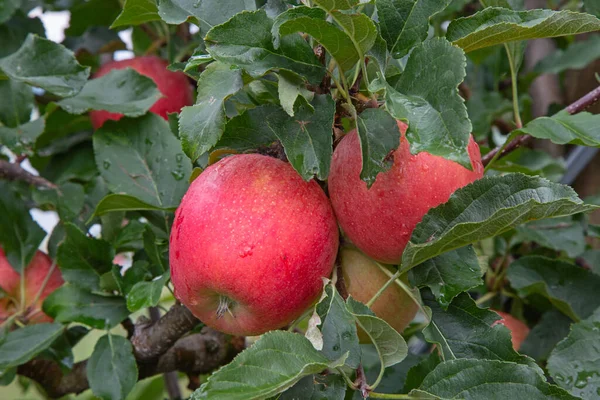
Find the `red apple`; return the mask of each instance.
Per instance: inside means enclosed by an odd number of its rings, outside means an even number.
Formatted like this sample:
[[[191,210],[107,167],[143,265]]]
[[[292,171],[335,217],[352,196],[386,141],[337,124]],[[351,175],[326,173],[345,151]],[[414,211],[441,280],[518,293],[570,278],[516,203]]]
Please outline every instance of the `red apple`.
[[[367,303],[391,277],[382,269],[386,267],[379,265],[356,249],[345,247],[340,252],[340,261],[345,284],[350,295],[360,302]],[[380,318],[384,320],[399,332],[403,331],[414,318],[418,310],[418,306],[399,284],[391,284],[378,298],[370,308]],[[370,342],[366,333],[359,330],[359,337],[362,342]]]
[[[495,310],[490,310],[497,313],[502,319],[496,321],[492,326],[499,324],[503,324],[511,331],[513,348],[518,351],[522,343],[528,335],[530,330],[526,324],[507,313]]]
[[[280,328],[297,318],[317,300],[323,288],[323,277],[329,276],[335,261],[339,238],[333,211],[327,197],[315,181],[305,182],[288,163],[267,156],[246,154],[230,156],[208,167],[190,186],[177,211],[170,238],[170,259],[171,275],[176,297],[204,323],[218,330],[231,334],[249,336]]]
[[[429,210],[447,201],[453,192],[483,176],[483,166],[478,145],[471,136],[468,148],[473,170],[471,171],[455,162],[423,152],[413,155],[409,152],[409,144],[405,138],[406,125],[398,121],[401,134],[400,147],[392,153],[394,161],[390,170],[379,174],[370,189],[360,178],[362,159],[360,143],[356,131],[352,131],[343,138],[336,148],[333,157],[329,179],[329,191],[335,214],[344,234],[363,252],[377,261],[392,264],[400,263],[402,253],[415,227]]]
[[[51,259],[43,252],[37,251],[29,264],[25,269],[23,278],[25,291],[24,296],[24,308],[26,311],[23,315],[23,320],[32,323],[52,322],[51,318],[42,312],[42,303],[47,296],[63,284],[63,280],[59,269],[56,265],[50,276],[46,284],[36,300],[44,281],[50,270],[52,265]],[[0,287],[4,292],[4,297],[0,299],[0,323],[23,308],[21,302],[21,275],[14,270],[9,263],[5,255],[4,251],[0,248]]]
[[[115,69],[131,68],[153,80],[164,97],[160,98],[149,110],[167,119],[167,113],[172,113],[179,112],[182,107],[193,104],[193,89],[185,75],[180,72],[174,72],[167,69],[168,63],[164,60],[155,56],[145,56],[126,60],[109,62],[101,66],[99,70],[94,74],[94,78],[100,77]],[[95,130],[103,125],[106,120],[118,120],[124,115],[101,110],[90,112],[90,117]]]

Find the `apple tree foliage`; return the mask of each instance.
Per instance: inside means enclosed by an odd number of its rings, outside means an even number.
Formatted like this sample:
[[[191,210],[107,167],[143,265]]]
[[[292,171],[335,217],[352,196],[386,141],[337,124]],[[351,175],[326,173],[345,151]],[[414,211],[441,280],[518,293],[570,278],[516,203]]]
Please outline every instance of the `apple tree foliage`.
[[[600,30],[598,1],[548,2],[552,9],[525,10],[523,0],[231,0],[1,0],[0,9],[0,162],[17,164],[26,159],[52,186],[33,185],[18,179],[0,181],[0,243],[15,271],[22,271],[44,239],[44,232],[31,216],[31,209],[55,210],[60,220],[48,236],[47,249],[61,270],[65,284],[46,299],[42,308],[55,322],[28,326],[11,317],[0,329],[0,384],[28,386],[18,367],[35,359],[52,359],[66,375],[74,368],[74,347],[79,340],[97,332],[85,377],[94,396],[112,400],[133,398],[141,369],[131,344],[119,328],[126,318],[136,319],[150,307],[169,307],[173,304],[168,263],[168,239],[174,213],[191,181],[208,165],[228,154],[261,151],[281,145],[290,164],[306,180],[327,181],[334,144],[343,132],[358,128],[363,158],[362,179],[370,184],[390,166],[385,157],[400,143],[394,120],[405,121],[411,153],[428,152],[468,166],[467,142],[472,132],[484,153],[526,134],[561,145],[600,146],[600,115],[564,110],[533,119],[527,88],[536,75],[582,68],[600,56],[598,35],[575,41],[573,36]],[[565,162],[539,150],[523,148],[488,161],[485,177],[457,191],[448,202],[431,210],[414,230],[396,274],[407,273],[422,312],[402,336],[360,302],[342,296],[333,282],[326,285],[320,301],[292,331],[266,332],[229,363],[203,379],[191,399],[348,399],[352,398],[427,399],[497,398],[532,399],[592,399],[600,397],[600,251],[589,244],[600,237],[600,227],[589,222],[588,213],[598,209],[599,198],[581,200],[571,187],[557,183],[565,171]],[[118,33],[130,30],[135,55],[157,54],[197,83],[196,102],[165,120],[147,111],[161,95],[153,81],[128,68],[93,80],[91,73],[125,45]],[[526,73],[521,68],[528,40],[553,37],[561,47]],[[532,328],[519,353],[513,349],[509,330],[495,322],[500,318],[488,307],[509,312]],[[39,13],[69,10],[70,23],[60,44],[46,38]],[[91,110],[118,112],[126,116],[93,132],[87,112]],[[126,272],[112,262],[115,254],[133,253],[133,264]],[[357,325],[371,337],[372,345],[358,344]],[[500,133],[498,119],[510,128]]]

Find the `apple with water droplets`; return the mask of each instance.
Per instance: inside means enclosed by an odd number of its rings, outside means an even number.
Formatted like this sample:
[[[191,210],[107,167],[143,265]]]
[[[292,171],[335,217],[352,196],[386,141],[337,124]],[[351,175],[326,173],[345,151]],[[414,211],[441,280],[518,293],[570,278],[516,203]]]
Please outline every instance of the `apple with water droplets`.
[[[351,131],[340,142],[334,152],[329,179],[329,191],[332,204],[339,224],[343,232],[359,249],[372,258],[383,263],[396,264],[400,262],[403,251],[415,227],[429,210],[447,201],[453,192],[483,176],[483,168],[479,148],[471,135],[467,150],[470,156],[472,171],[453,161],[424,152],[412,155],[405,137],[406,125],[398,120],[401,133],[400,145],[393,153],[393,164],[389,170],[378,174],[370,189],[360,177],[362,166],[361,145],[356,131]]]
[[[176,296],[198,318],[207,325],[225,333],[247,336],[256,335],[285,326],[298,317],[319,298],[323,288],[323,278],[330,276],[337,255],[339,235],[330,201],[315,180],[307,182],[287,163],[277,159],[257,154],[245,154],[227,157],[210,166],[192,182],[177,211],[171,232],[169,254],[172,280]]]
[[[52,322],[52,318],[43,313],[42,304],[46,297],[64,283],[59,269],[45,253],[37,251],[24,271],[23,276],[12,268],[3,250],[0,247],[0,288],[3,292],[0,298],[0,324],[16,313],[21,312],[19,319],[26,323],[35,323]],[[21,286],[21,279],[25,280]]]
[[[94,75],[95,79],[107,74],[114,69],[119,69],[132,68],[140,74],[148,77],[152,79],[163,96],[154,103],[150,111],[159,115],[165,119],[168,119],[168,113],[178,113],[185,106],[190,106],[193,102],[193,88],[184,73],[179,72],[169,71],[167,61],[155,56],[143,56],[130,59],[117,61],[112,61],[102,65]],[[110,112],[102,110],[95,110],[90,112],[90,116],[93,127],[97,129],[103,125],[106,120],[118,120],[123,117],[123,114]]]

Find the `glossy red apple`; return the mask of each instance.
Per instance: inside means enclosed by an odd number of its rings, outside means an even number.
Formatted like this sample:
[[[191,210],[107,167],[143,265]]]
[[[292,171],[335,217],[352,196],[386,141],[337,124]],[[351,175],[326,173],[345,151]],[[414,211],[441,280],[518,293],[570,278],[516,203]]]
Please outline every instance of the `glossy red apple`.
[[[329,191],[335,214],[344,234],[363,252],[377,261],[392,264],[399,263],[403,251],[415,227],[429,210],[447,201],[453,192],[483,176],[483,169],[479,147],[471,136],[468,148],[473,170],[469,170],[455,162],[423,152],[414,155],[410,154],[409,145],[404,136],[406,125],[398,121],[402,134],[399,148],[392,153],[394,162],[391,169],[378,175],[373,185],[368,189],[366,183],[360,179],[362,160],[360,142],[356,131],[352,131],[341,140],[334,152],[329,180]]]
[[[171,275],[176,297],[204,323],[218,330],[231,334],[249,336],[280,328],[297,318],[318,299],[323,287],[322,278],[330,276],[338,248],[338,231],[332,208],[327,197],[315,181],[305,182],[288,163],[267,156],[246,154],[230,156],[207,168],[191,185],[177,211],[170,238],[170,259]]]
[[[179,112],[182,107],[193,104],[193,88],[184,74],[180,72],[174,72],[167,69],[168,63],[164,60],[155,56],[143,56],[125,60],[109,62],[101,66],[99,70],[94,74],[94,78],[100,77],[108,73],[114,69],[123,69],[129,67],[141,74],[147,76],[153,80],[164,97],[160,98],[149,110],[167,119],[167,113],[172,113]],[[106,120],[118,120],[124,115],[101,110],[90,112],[90,117],[95,130],[103,125]]]
[[[24,307],[21,301],[21,275],[14,270],[9,263],[5,255],[4,251],[0,248],[0,287],[4,292],[4,297],[0,299],[0,323],[19,311],[24,310],[22,317],[23,320],[31,323],[52,322],[52,318],[43,313],[42,308],[42,303],[47,296],[63,284],[63,280],[59,268],[55,266],[44,288],[40,291],[47,276],[52,266],[52,261],[44,252],[37,251],[29,264],[25,269],[23,275],[25,292],[24,295]]]
[[[340,261],[345,284],[349,294],[355,299],[366,304],[390,278],[386,271],[376,263],[356,249],[345,247],[340,252]],[[415,316],[418,310],[418,306],[399,284],[391,284],[378,298],[370,308],[377,315],[400,333],[408,326]],[[362,342],[369,342],[367,334],[359,329],[359,337]]]
[[[528,335],[530,330],[526,324],[514,317],[510,314],[503,312],[495,310],[490,310],[497,313],[502,319],[496,321],[492,326],[499,324],[503,324],[511,331],[513,347],[515,350],[519,350],[522,343]]]

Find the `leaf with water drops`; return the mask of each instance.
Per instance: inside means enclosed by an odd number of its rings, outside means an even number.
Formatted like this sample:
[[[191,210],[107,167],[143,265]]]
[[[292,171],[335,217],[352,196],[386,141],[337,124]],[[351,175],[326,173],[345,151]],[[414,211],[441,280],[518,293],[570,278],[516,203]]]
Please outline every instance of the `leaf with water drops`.
[[[177,207],[188,186],[188,179],[191,173],[191,162],[183,153],[180,142],[173,135],[166,121],[157,115],[151,113],[137,119],[125,118],[118,121],[108,121],[95,133],[93,138],[96,162],[102,176],[106,181],[112,193],[131,196],[149,205],[160,208],[170,208]]]

